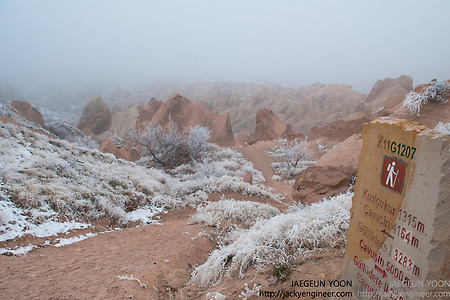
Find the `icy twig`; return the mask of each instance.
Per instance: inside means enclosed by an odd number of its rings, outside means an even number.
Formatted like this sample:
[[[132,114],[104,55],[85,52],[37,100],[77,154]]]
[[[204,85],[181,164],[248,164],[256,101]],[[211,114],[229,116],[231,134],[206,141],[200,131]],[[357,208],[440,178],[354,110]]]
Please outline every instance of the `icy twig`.
[[[126,276],[116,276],[121,280],[127,280],[132,281],[134,280],[138,282],[142,288],[146,289],[147,287],[147,285],[142,283],[138,278],[133,277],[133,275],[129,276],[125,275]]]

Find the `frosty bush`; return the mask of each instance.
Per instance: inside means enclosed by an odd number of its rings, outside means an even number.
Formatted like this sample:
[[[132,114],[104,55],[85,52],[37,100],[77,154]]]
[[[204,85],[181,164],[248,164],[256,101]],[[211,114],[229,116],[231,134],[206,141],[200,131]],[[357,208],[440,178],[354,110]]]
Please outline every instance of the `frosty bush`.
[[[194,193],[200,189],[206,193],[220,193],[224,191],[236,192],[246,196],[254,196],[262,198],[266,198],[280,203],[283,197],[280,195],[275,193],[270,189],[260,185],[255,185],[244,182],[242,178],[228,175],[225,175],[221,177],[208,178],[200,180],[194,177],[188,180],[184,180],[172,187],[172,194],[176,195],[176,197],[185,197],[190,194]]]
[[[314,162],[311,161],[312,155],[311,151],[308,149],[309,143],[305,140],[307,139],[299,141],[296,139],[290,142],[285,139],[279,140],[279,145],[271,152],[271,156],[273,156],[276,161],[272,163],[272,168],[276,176],[280,176],[282,178],[291,178],[296,176]]]
[[[217,178],[227,175],[227,171],[222,167],[220,163],[207,158],[203,158],[201,162],[194,162],[194,167],[195,173],[198,177],[198,179],[202,179]]]
[[[430,84],[423,92],[419,93],[412,91],[407,94],[403,102],[403,106],[407,108],[411,113],[411,114],[415,114],[419,116],[421,106],[425,104],[430,100],[439,101],[437,102],[447,103],[447,98],[450,94],[450,82],[445,82],[434,80],[432,80]]]
[[[260,269],[270,265],[288,265],[293,262],[305,260],[312,255],[316,255],[334,249],[343,250],[345,245],[345,234],[348,228],[352,194],[348,193],[305,207],[300,205],[291,207],[288,213],[274,216],[269,219],[261,220],[248,229],[241,229],[230,232],[228,244],[221,245],[218,249],[212,251],[207,261],[193,270],[191,281],[205,287],[216,283],[224,276],[232,276],[236,274],[243,278],[246,271],[251,264]]]
[[[172,175],[173,174],[182,181],[211,179],[218,180],[224,176],[238,177],[244,174],[248,173],[252,175],[252,184],[255,185],[260,184],[266,180],[260,171],[254,168],[253,164],[245,159],[241,152],[228,148],[224,148],[212,143],[208,144],[208,148],[200,159],[179,166],[171,170]]]
[[[253,296],[260,296],[261,285],[254,284],[251,290],[248,286],[248,283],[245,283],[244,289],[242,290],[240,296],[239,294],[239,298],[241,298],[244,300],[248,299],[246,298],[250,298]]]
[[[164,167],[173,167],[182,164],[186,160],[188,153],[187,145],[184,138],[178,129],[177,124],[172,121],[167,134],[159,124],[152,124],[147,128],[145,132],[140,135],[140,139],[141,145],[145,147],[154,161],[160,164]]]
[[[198,125],[191,128],[187,138],[187,142],[189,147],[189,152],[193,160],[197,160],[204,156],[204,154],[208,148],[207,142],[211,136],[211,133],[209,129],[203,126]]]
[[[208,226],[214,226],[220,228],[223,221],[226,220],[232,224],[239,225],[244,228],[248,228],[259,220],[267,219],[276,215],[280,214],[279,210],[268,204],[248,201],[237,201],[232,199],[209,203],[197,207],[196,213],[190,218],[190,223],[203,223]]]
[[[151,124],[146,130],[146,131],[140,134],[140,142],[147,150],[153,160],[166,168],[173,168],[187,162],[190,158],[194,160],[198,160],[204,157],[208,147],[207,141],[210,137],[210,130],[203,126],[196,126],[192,127],[187,135],[181,133],[176,123],[172,122],[167,133],[163,129],[159,124]]]
[[[285,139],[280,141],[280,146],[279,148],[285,159],[288,165],[295,168],[300,160],[307,160],[311,158],[311,154],[308,148],[309,144],[306,140],[299,141],[296,139],[293,141],[289,142]]]

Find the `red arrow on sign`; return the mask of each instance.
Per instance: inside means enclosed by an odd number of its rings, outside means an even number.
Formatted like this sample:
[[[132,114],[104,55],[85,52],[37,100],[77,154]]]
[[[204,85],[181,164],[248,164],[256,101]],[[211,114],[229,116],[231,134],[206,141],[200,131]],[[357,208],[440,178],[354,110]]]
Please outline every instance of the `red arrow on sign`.
[[[387,277],[386,272],[376,265],[375,266],[375,270],[377,270],[381,275],[382,273],[382,277],[384,278]]]

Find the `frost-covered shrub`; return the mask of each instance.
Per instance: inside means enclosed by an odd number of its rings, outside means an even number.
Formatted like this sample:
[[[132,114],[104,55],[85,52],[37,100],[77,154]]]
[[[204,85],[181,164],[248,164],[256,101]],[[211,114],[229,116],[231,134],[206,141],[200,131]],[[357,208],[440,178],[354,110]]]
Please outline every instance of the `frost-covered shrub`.
[[[182,164],[187,162],[191,159],[195,161],[204,158],[209,147],[207,140],[210,138],[211,134],[209,129],[203,126],[198,125],[191,128],[188,134],[181,133],[176,123],[171,122],[169,129],[166,133],[159,124],[151,124],[144,132],[140,132],[138,139],[141,145],[145,147],[152,160],[167,168],[174,168]]]
[[[239,294],[239,298],[241,298],[244,300],[245,300],[250,297],[255,296],[260,296],[261,285],[254,284],[251,290],[248,286],[248,283],[245,283],[244,289],[242,290],[240,296]]]
[[[187,137],[187,141],[189,148],[189,152],[193,160],[197,160],[203,157],[208,148],[207,142],[211,136],[211,133],[209,129],[203,126],[198,125],[191,128]]]
[[[160,164],[164,167],[169,167],[171,168],[179,165],[186,161],[188,154],[188,146],[184,137],[178,129],[176,123],[172,122],[167,133],[163,129],[159,124],[151,124],[144,132],[140,134],[140,142],[142,146],[144,146],[154,161]]]
[[[258,184],[264,182],[265,178],[259,170],[255,169],[252,163],[246,160],[241,152],[227,148],[223,148],[215,144],[208,144],[208,150],[201,159],[180,165],[171,170],[171,174],[173,174],[182,181],[197,180],[216,178],[217,180],[224,176],[238,177],[248,173],[252,175],[252,184]]]
[[[196,282],[205,287],[216,283],[224,276],[232,276],[236,274],[243,278],[249,266],[253,265],[257,268],[263,268],[269,265],[287,265],[295,261],[300,261],[306,259],[310,256],[336,249],[343,250],[345,246],[345,234],[348,228],[352,194],[347,193],[305,207],[300,205],[291,207],[288,213],[275,216],[269,219],[261,220],[248,229],[240,229],[230,232],[228,244],[221,245],[218,249],[212,251],[207,261],[193,270],[191,281]]]
[[[248,201],[239,201],[232,199],[227,199],[198,206],[195,214],[190,218],[190,223],[203,223],[208,226],[214,226],[220,228],[223,221],[226,220],[232,224],[236,224],[240,227],[247,228],[249,227],[258,221],[263,219],[267,219],[276,215],[280,214],[279,210],[268,204]]]
[[[283,139],[279,141],[279,145],[273,149],[269,153],[275,161],[271,165],[273,171],[276,176],[286,179],[291,179],[297,176],[302,171],[315,162],[311,160],[312,154],[308,147],[310,143],[305,140],[300,141],[296,140],[290,141]]]
[[[446,103],[448,97],[450,93],[450,82],[445,82],[433,80],[427,88],[423,92],[419,93],[412,91],[407,94],[403,102],[403,106],[409,110],[411,114],[415,114],[419,116],[421,106],[426,104],[430,100]]]
[[[204,158],[203,157],[202,162],[196,162],[194,163],[194,167],[195,173],[200,181],[201,179],[218,178],[227,175],[227,171],[222,166],[220,163],[212,160],[210,159]]]
[[[228,298],[222,294],[218,292],[208,292],[206,295],[206,299],[209,300],[225,300]]]
[[[273,192],[274,191],[263,186],[250,184],[246,182],[240,177],[226,175],[221,177],[207,178],[202,180],[194,179],[182,181],[173,187],[173,194],[179,197],[184,197],[197,191],[201,190],[207,193],[221,193],[225,191],[236,192],[246,196],[254,196],[262,198],[266,198],[274,201],[281,202],[282,196]]]
[[[213,160],[221,163],[222,167],[226,170],[228,175],[235,176],[240,176],[247,173],[251,174],[253,179],[251,184],[257,184],[265,182],[265,179],[263,175],[259,170],[255,169],[252,163],[246,160],[241,152],[228,148],[219,147],[218,145],[212,144],[211,147],[211,151],[209,155]]]
[[[289,166],[296,167],[299,161],[308,160],[312,156],[310,150],[308,149],[309,143],[305,140],[298,141],[297,139],[290,142],[285,139],[280,141],[280,145],[279,150],[283,155]]]

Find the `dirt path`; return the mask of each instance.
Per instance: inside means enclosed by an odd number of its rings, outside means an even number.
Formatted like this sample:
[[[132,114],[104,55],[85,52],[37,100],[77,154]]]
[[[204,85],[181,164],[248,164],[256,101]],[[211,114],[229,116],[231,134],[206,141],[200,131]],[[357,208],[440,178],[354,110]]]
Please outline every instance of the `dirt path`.
[[[248,161],[252,162],[255,168],[262,172],[266,180],[267,181],[263,184],[267,187],[272,188],[278,193],[285,196],[285,202],[288,206],[292,203],[292,199],[291,195],[292,185],[273,180],[272,178],[274,174],[270,164],[274,161],[267,153],[267,151],[273,148],[277,145],[277,141],[263,141],[250,145],[246,146],[236,147],[236,149],[240,151]]]
[[[162,295],[167,295],[172,291],[181,287],[189,277],[190,265],[195,266],[205,260],[214,245],[210,240],[199,234],[203,229],[198,225],[186,225],[190,216],[195,211],[191,208],[180,210],[163,216],[161,221],[163,225],[148,225],[143,227],[104,233],[75,244],[59,248],[50,246],[35,250],[24,256],[14,257],[0,256],[0,294],[2,299],[158,299],[157,290]],[[148,287],[143,289],[137,281],[121,280],[117,277],[127,275],[137,278]]]

